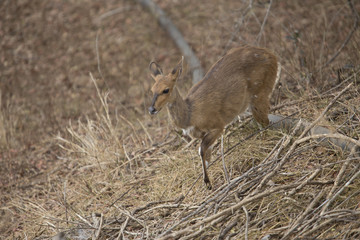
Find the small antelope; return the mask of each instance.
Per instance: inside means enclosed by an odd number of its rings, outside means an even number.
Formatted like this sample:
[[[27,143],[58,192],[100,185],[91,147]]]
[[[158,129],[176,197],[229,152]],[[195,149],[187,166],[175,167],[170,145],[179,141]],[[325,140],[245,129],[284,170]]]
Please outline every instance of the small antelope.
[[[250,106],[253,116],[257,122],[264,126],[269,125],[268,115],[270,104],[270,97],[280,72],[280,64],[278,64],[276,56],[267,50],[262,48],[247,46],[230,50],[226,55],[221,58],[212,66],[203,79],[192,87],[185,98],[180,95],[176,86],[176,82],[182,73],[183,57],[180,61],[170,73],[165,75],[159,65],[152,61],[149,66],[151,71],[151,75],[155,82],[151,89],[153,93],[153,99],[151,105],[148,110],[151,115],[158,113],[166,104],[173,121],[177,127],[181,128],[186,133],[195,138],[201,138],[202,140],[199,152],[202,162],[203,175],[204,181],[208,188],[211,189],[211,184],[206,169],[211,157],[212,146],[216,140],[223,132],[224,127],[232,121],[237,116],[243,112]]]

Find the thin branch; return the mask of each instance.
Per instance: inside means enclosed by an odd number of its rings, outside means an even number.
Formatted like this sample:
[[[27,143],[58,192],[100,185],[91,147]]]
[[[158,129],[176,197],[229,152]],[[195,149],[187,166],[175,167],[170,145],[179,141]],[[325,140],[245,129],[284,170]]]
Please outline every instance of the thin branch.
[[[270,0],[270,2],[265,16],[258,35],[256,38],[256,41],[258,45],[261,38],[262,33],[268,17],[272,3],[272,0]]]
[[[98,71],[102,79],[104,80],[104,79],[101,69],[100,60],[99,49],[98,45],[99,31],[97,31],[96,38],[96,55],[97,59]]]
[[[328,105],[317,118],[317,119],[307,126],[300,135],[297,141],[296,141],[292,144],[287,152],[272,172],[270,172],[264,177],[254,193],[256,193],[260,191],[260,190],[276,173],[286,162],[294,151],[298,145],[307,133],[323,118],[325,114],[335,103],[342,95],[344,93],[354,84],[351,83],[339,93],[337,95]],[[300,122],[299,122],[297,126],[299,126]]]
[[[254,195],[245,197],[243,200],[238,203],[227,208],[218,213],[203,219],[203,220],[197,223],[186,228],[173,233],[169,234],[170,233],[169,229],[160,235],[157,239],[160,240],[170,239],[177,238],[187,233],[192,232],[193,232],[193,229],[198,228],[202,225],[205,224],[212,223],[209,225],[216,223],[216,221],[224,217],[231,215],[232,213],[240,208],[246,204],[278,192],[284,191],[284,190],[293,188],[298,186],[300,184],[291,183],[293,184],[284,185],[276,187],[271,188],[267,190]],[[205,230],[206,226],[202,228]]]
[[[243,210],[245,213],[246,220],[245,227],[245,240],[248,240],[248,231],[249,219],[249,215],[247,210],[245,206],[242,206]]]
[[[116,14],[122,13],[122,12],[130,10],[131,8],[130,6],[126,6],[124,7],[120,7],[109,11],[101,15],[95,19],[95,22],[99,24],[106,18],[107,18]]]
[[[101,213],[100,215],[93,213],[92,215],[94,222],[94,228],[95,228],[92,238],[92,240],[97,240],[99,238],[103,225],[103,214]],[[99,218],[101,219],[98,219]]]
[[[239,218],[237,217],[235,217],[235,220],[234,220],[223,229],[220,233],[217,240],[221,240],[225,238],[226,234],[230,232],[238,223],[239,222]]]
[[[302,213],[285,233],[281,239],[287,239],[288,236],[300,225],[304,218],[305,219],[309,213],[319,201],[325,193],[324,190],[321,190],[314,199],[308,206],[303,213]]]
[[[358,170],[343,186],[343,187],[338,190],[332,197],[331,199],[327,200],[325,205],[329,206],[344,190],[347,187],[360,175],[360,170]]]
[[[230,184],[230,180],[226,166],[224,155],[223,137],[223,135],[222,133],[221,140],[221,152],[223,167],[224,172],[227,183]]]
[[[353,15],[354,19],[354,24],[352,29],[345,40],[340,47],[335,53],[321,68],[321,69],[326,67],[335,60],[335,59],[340,53],[350,40],[352,36],[358,27],[360,18],[351,0],[348,0],[348,3]]]

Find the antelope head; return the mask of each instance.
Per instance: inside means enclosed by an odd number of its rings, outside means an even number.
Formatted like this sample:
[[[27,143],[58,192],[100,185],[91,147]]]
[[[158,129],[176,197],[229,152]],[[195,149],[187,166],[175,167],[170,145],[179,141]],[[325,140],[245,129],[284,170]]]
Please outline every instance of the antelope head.
[[[154,85],[152,86],[151,90],[153,94],[153,99],[151,105],[148,110],[151,115],[158,113],[165,105],[173,100],[172,95],[176,82],[176,81],[180,76],[182,71],[183,61],[183,56],[180,61],[172,71],[168,75],[164,75],[162,70],[160,66],[155,62],[150,62],[149,68],[151,72],[151,76],[155,81]]]

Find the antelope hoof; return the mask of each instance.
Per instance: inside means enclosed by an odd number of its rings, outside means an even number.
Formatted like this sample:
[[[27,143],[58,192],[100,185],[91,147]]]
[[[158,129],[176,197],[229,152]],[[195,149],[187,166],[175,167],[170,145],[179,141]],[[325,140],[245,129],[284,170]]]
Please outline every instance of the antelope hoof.
[[[212,188],[212,186],[209,179],[208,178],[204,178],[204,181],[206,186],[208,190],[211,190]]]

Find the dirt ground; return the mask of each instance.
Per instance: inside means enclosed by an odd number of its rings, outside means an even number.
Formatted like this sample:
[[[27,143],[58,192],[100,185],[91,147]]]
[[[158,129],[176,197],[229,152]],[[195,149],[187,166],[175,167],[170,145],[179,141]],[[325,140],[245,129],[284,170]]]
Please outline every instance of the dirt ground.
[[[148,63],[155,59],[166,69],[171,69],[180,59],[181,53],[165,31],[159,26],[154,17],[135,1],[117,0],[101,1],[79,0],[60,1],[22,0],[0,1],[0,205],[0,239],[41,239],[54,235],[70,223],[59,223],[53,219],[62,219],[65,213],[54,209],[59,208],[65,184],[74,195],[77,187],[87,187],[97,173],[85,171],[82,167],[92,164],[81,161],[84,157],[79,149],[68,151],[70,147],[58,139],[67,139],[68,143],[81,142],[84,138],[76,139],[76,131],[81,136],[90,136],[93,130],[102,126],[97,124],[105,115],[116,131],[110,128],[92,140],[98,149],[106,149],[107,143],[118,141],[121,148],[126,145],[129,155],[136,156],[140,149],[150,149],[157,144],[168,141],[172,132],[165,112],[152,119],[146,112],[151,99],[150,89],[152,82],[148,70]],[[354,16],[346,1],[335,0],[319,1],[272,1],[270,10],[268,1],[254,1],[250,11],[246,11],[250,1],[203,0],[199,1],[161,0],[155,1],[168,15],[178,27],[200,60],[204,69],[208,69],[216,60],[232,47],[245,44],[257,45],[271,49],[278,57],[283,66],[281,85],[272,101],[275,105],[308,97],[321,95],[354,74],[358,82],[360,65],[360,32],[358,27],[346,41],[354,27]],[[111,195],[97,210],[106,212],[106,206],[130,185],[139,189],[135,194],[141,204],[165,198],[165,193],[148,193],[147,179],[162,181],[162,175],[154,174],[167,171],[152,169],[152,159],[144,165],[139,164],[136,174],[127,174],[134,166],[120,168],[119,186],[104,185],[101,193]],[[314,120],[328,102],[314,100],[305,105],[284,109],[283,114],[300,111],[300,116]],[[191,86],[190,69],[186,69],[180,83],[182,92]],[[108,113],[99,99],[98,92],[91,78],[90,72],[96,80],[100,95],[107,95]],[[90,200],[78,211],[88,215],[87,209],[97,201]],[[352,129],[350,138],[359,139],[360,129],[358,125]],[[187,155],[191,161],[200,164],[194,150]],[[188,197],[195,202],[207,194],[197,195],[193,192],[193,196]],[[358,116],[360,110],[354,102],[354,117]],[[359,1],[354,1],[355,9],[359,15],[360,7]],[[128,157],[122,149],[120,159]],[[51,217],[40,220],[47,212]],[[99,150],[96,154],[107,157],[103,152]],[[144,154],[147,158],[152,158],[151,152]],[[335,121],[331,122],[339,128],[340,123]],[[106,153],[117,151],[115,146]],[[198,164],[194,171],[201,172]],[[360,200],[357,192],[354,201]],[[38,211],[32,218],[32,211]],[[76,186],[76,181],[83,182]],[[109,141],[101,142],[101,138]]]

